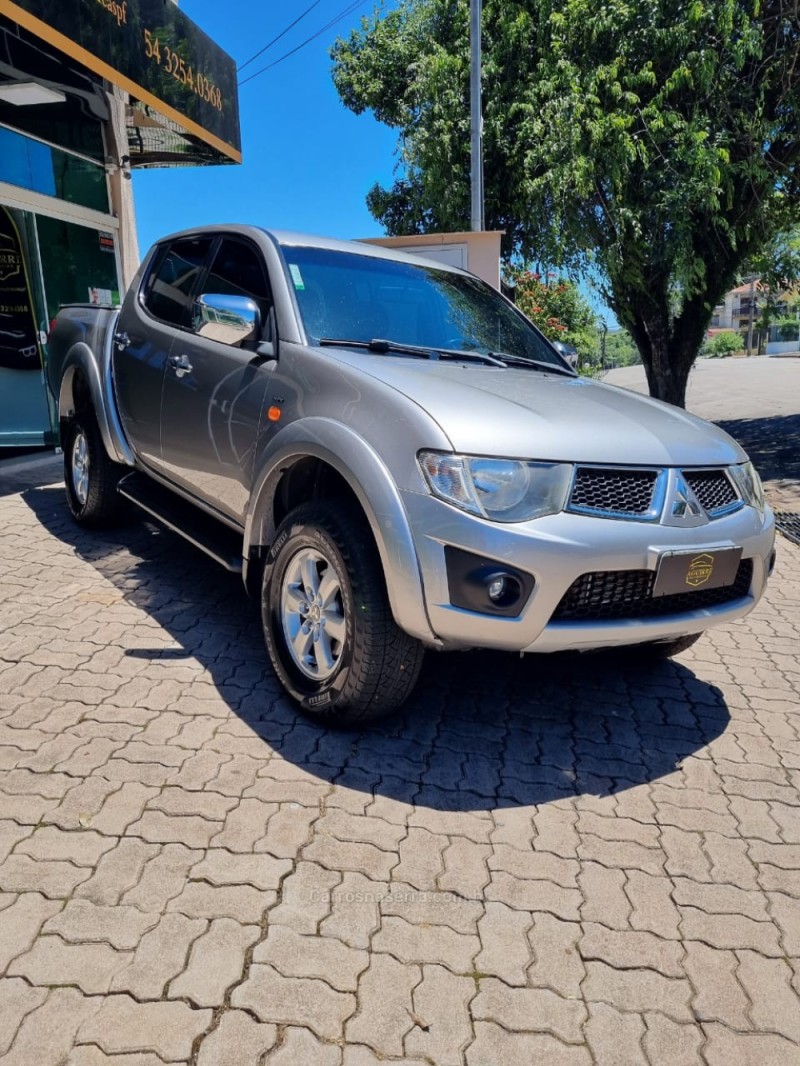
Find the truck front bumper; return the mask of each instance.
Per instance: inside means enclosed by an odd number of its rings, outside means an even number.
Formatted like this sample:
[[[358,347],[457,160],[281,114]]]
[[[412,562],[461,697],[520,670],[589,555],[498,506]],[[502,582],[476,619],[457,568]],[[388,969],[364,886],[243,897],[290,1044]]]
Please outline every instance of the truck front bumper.
[[[480,647],[523,652],[552,652],[571,649],[591,649],[679,638],[742,617],[755,607],[764,590],[773,558],[775,532],[773,515],[768,507],[763,515],[751,506],[693,528],[562,513],[525,523],[501,524],[474,517],[432,496],[404,491],[403,498],[415,544],[431,628],[444,648]],[[691,607],[691,595],[678,612],[667,614],[560,621],[552,617],[575,580],[588,573],[656,570],[664,552],[713,550],[734,547],[742,549],[742,561],[751,560],[752,574],[747,589],[721,605]],[[446,557],[447,548],[456,548],[530,576],[534,583],[517,617],[500,617],[493,613],[466,609],[453,604]]]

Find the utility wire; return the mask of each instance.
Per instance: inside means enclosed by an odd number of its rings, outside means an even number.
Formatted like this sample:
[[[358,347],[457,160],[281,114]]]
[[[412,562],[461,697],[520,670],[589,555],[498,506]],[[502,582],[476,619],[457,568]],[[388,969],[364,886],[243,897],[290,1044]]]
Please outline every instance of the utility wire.
[[[311,36],[295,47],[264,67],[239,82],[239,88],[281,63],[305,47],[346,17],[363,4],[363,0],[354,0],[348,6]]]
[[[292,29],[316,7],[322,0],[314,0],[309,6],[282,31],[252,56],[238,67],[238,72],[240,72],[275,44]]]

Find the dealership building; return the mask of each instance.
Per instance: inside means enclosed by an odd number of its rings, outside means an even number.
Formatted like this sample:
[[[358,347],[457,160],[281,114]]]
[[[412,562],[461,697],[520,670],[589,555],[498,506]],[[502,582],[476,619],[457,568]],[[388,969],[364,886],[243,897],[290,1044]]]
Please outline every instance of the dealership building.
[[[130,171],[144,167],[215,165],[242,161],[235,62],[170,0],[0,0],[0,449],[54,444],[54,410],[44,382],[49,327],[61,304],[80,302],[117,304],[139,263]]]

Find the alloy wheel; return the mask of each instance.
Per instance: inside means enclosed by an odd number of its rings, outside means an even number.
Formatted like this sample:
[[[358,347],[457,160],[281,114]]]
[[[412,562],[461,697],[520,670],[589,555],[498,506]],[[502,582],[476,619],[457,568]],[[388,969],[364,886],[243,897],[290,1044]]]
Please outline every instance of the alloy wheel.
[[[80,505],[84,506],[87,502],[89,490],[89,470],[90,466],[89,451],[87,439],[83,431],[79,430],[74,438],[71,456],[71,472],[72,486],[76,497]]]
[[[304,675],[318,683],[329,679],[339,667],[346,640],[346,625],[341,584],[333,564],[320,551],[310,548],[303,548],[292,557],[285,570],[281,586],[280,605],[282,627],[287,647],[294,662]]]

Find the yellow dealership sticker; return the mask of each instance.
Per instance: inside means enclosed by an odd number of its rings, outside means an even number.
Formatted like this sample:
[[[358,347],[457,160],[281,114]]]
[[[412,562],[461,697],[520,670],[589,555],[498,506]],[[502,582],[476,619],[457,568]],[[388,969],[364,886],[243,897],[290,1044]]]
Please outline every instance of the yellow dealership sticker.
[[[697,587],[706,583],[712,576],[714,565],[714,560],[713,556],[706,553],[697,556],[690,561],[685,580],[687,585],[693,587]]]

